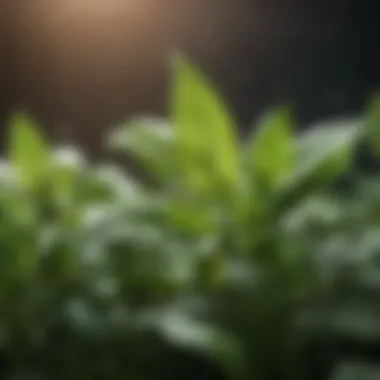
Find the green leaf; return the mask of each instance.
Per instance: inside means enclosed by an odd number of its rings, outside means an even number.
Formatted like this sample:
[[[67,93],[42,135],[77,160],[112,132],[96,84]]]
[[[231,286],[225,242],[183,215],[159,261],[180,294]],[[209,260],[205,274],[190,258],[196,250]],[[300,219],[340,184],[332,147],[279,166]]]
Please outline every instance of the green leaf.
[[[361,361],[357,360],[355,361],[347,361],[338,363],[333,372],[329,380],[356,380],[360,379],[373,380],[378,379],[380,375],[380,366],[366,361]]]
[[[156,315],[154,323],[166,340],[176,346],[191,350],[194,350],[207,357],[229,372],[233,379],[237,379],[241,378],[245,370],[245,353],[240,343],[233,337],[222,330],[196,320],[179,312],[168,312],[161,315]]]
[[[17,114],[12,117],[10,128],[10,149],[9,154],[11,163],[15,171],[24,185],[33,186],[36,184],[45,176],[51,162],[49,146],[42,137],[33,121],[23,114]]]
[[[168,219],[173,228],[186,234],[190,235],[194,235],[198,237],[205,235],[212,235],[216,233],[218,228],[217,217],[214,210],[207,204],[188,203],[184,202],[179,199],[172,199],[167,210],[168,214]]]
[[[285,108],[280,108],[268,114],[259,125],[258,130],[253,133],[253,140],[248,147],[248,152],[249,167],[252,172],[253,177],[257,186],[272,189],[281,184],[292,169],[295,161],[293,144],[294,145],[292,132],[293,130],[293,122],[289,110]]]
[[[173,179],[178,173],[178,153],[176,149],[174,132],[166,122],[160,120],[140,118],[129,123],[117,130],[110,136],[109,144],[113,150],[120,150],[130,154],[152,175],[161,182]]]
[[[295,169],[290,175],[280,193],[279,203],[273,207],[278,207],[277,212],[281,212],[285,209],[287,210],[293,207],[295,203],[299,203],[309,195],[318,191],[323,187],[332,182],[350,166],[353,152],[356,145],[358,143],[363,131],[360,121],[356,120],[345,120],[347,121],[329,123],[313,128],[298,139],[296,147],[296,156],[297,164]]]
[[[51,156],[53,169],[51,176],[51,180],[52,182],[51,187],[53,191],[54,197],[64,202],[68,202],[74,193],[74,188],[78,183],[79,174],[83,174],[86,168],[86,163],[84,157],[76,150],[68,148],[62,148],[52,152],[52,158]]]
[[[370,103],[367,108],[366,117],[366,122],[368,130],[369,137],[369,141],[372,152],[377,156],[375,157],[380,157],[380,93],[374,97]]]
[[[171,110],[172,123],[178,136],[183,169],[188,177],[189,182],[196,186],[210,188],[219,185],[233,187],[238,179],[239,160],[237,138],[234,128],[234,123],[227,111],[225,106],[210,83],[208,83],[200,73],[182,58],[177,57],[174,61],[174,81],[172,89]]]

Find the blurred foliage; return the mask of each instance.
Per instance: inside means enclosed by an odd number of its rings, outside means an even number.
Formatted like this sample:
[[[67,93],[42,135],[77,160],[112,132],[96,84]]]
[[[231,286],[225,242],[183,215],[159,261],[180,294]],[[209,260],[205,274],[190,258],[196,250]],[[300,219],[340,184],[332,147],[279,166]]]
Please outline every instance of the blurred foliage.
[[[380,182],[377,178],[356,180],[350,191],[340,194],[332,185],[350,166],[356,144],[370,132],[376,136],[375,108],[371,107],[370,124],[353,119],[319,126],[298,136],[287,108],[272,109],[252,131],[252,137],[240,142],[232,118],[210,83],[183,59],[175,58],[170,120],[138,119],[117,129],[110,138],[110,147],[132,155],[152,180],[147,183],[129,173],[126,168],[102,165],[93,167],[79,151],[69,148],[52,150],[31,120],[24,115],[15,115],[10,126],[9,152],[0,169],[0,377],[7,380],[94,379],[300,379],[310,379],[322,351],[305,360],[305,355],[316,334],[353,336],[363,339],[380,335],[378,299],[380,290],[379,263]]]

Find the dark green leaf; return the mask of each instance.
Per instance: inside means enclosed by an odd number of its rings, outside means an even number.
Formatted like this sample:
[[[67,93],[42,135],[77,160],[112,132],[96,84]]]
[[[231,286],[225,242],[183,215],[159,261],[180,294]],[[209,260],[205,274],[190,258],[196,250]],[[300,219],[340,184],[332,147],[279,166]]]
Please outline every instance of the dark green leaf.
[[[359,380],[363,379],[368,380],[375,380],[379,379],[380,375],[380,366],[376,364],[372,364],[361,361],[345,361],[337,364],[336,368],[334,370],[332,375],[328,380]]]
[[[369,142],[372,150],[377,157],[380,157],[380,92],[373,99],[370,103],[367,110],[366,120],[367,128],[368,126]]]
[[[170,342],[176,346],[191,350],[195,350],[204,355],[216,363],[229,372],[232,379],[240,379],[245,369],[245,362],[244,351],[241,345],[231,336],[222,330],[211,326],[179,313],[164,313],[155,323],[165,338]]]

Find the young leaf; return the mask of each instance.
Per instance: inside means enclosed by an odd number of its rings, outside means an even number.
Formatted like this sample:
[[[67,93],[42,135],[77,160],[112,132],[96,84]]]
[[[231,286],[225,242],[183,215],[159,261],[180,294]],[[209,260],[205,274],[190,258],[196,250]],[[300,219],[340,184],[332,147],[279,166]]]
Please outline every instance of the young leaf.
[[[10,125],[10,142],[9,153],[11,164],[22,182],[26,185],[34,185],[45,175],[50,163],[50,153],[48,145],[44,140],[33,121],[23,114],[17,114],[13,116]]]
[[[294,206],[294,201],[298,203],[311,193],[317,191],[335,179],[349,167],[354,148],[362,134],[363,130],[359,121],[355,120],[349,120],[341,122],[326,124],[312,129],[298,139],[296,149],[297,167],[289,177],[285,185],[281,191],[280,203],[276,212],[281,212],[282,208],[289,209]]]
[[[229,185],[234,184],[238,177],[238,154],[237,137],[233,128],[234,124],[223,103],[212,87],[199,72],[183,59],[177,57],[174,61],[174,81],[172,90],[171,109],[171,114],[173,125],[178,136],[185,170],[191,175],[196,171],[199,180],[204,182],[213,188],[217,182]]]
[[[248,154],[249,166],[252,172],[253,177],[259,187],[262,186],[271,189],[279,185],[289,173],[293,167],[295,158],[294,156],[293,137],[292,132],[293,128],[293,124],[289,110],[285,108],[280,108],[266,116],[263,121],[259,124],[258,129],[253,135],[253,139],[248,148]]]
[[[148,171],[152,175],[158,180],[163,181],[170,180],[178,174],[178,152],[176,149],[174,132],[167,123],[159,120],[149,119],[138,119],[122,127],[113,133],[110,137],[109,144],[112,149],[124,151],[130,154],[140,162]]]

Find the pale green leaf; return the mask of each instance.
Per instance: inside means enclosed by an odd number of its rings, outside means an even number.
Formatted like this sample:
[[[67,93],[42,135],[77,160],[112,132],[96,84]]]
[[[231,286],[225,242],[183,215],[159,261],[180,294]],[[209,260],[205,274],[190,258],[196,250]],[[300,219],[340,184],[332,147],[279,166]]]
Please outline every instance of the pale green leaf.
[[[234,123],[221,99],[213,88],[198,71],[183,59],[177,57],[174,61],[174,77],[172,90],[171,109],[172,122],[178,137],[185,172],[191,177],[190,181],[195,182],[200,186],[204,185],[210,187],[220,184],[230,186],[236,183],[238,176],[239,160],[237,138],[234,128]]]
[[[362,123],[358,120],[346,120],[339,122],[333,122],[312,128],[298,139],[296,146],[296,156],[297,164],[295,169],[288,177],[281,191],[281,198],[280,202],[282,206],[278,206],[277,212],[281,212],[283,206],[287,209],[291,208],[296,202],[298,203],[307,196],[335,180],[339,175],[343,174],[345,170],[349,169],[353,155],[355,146],[359,142],[363,132]]]
[[[46,175],[51,163],[50,151],[47,143],[39,132],[36,124],[24,114],[17,114],[13,116],[10,125],[10,140],[9,155],[12,166],[24,185],[34,185]]]
[[[158,180],[169,180],[178,174],[178,150],[176,149],[175,136],[173,131],[168,123],[157,119],[142,119],[137,119],[118,129],[110,136],[110,145],[112,149],[125,152],[129,154],[141,164],[150,174],[155,176]]]

